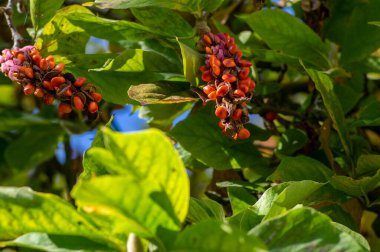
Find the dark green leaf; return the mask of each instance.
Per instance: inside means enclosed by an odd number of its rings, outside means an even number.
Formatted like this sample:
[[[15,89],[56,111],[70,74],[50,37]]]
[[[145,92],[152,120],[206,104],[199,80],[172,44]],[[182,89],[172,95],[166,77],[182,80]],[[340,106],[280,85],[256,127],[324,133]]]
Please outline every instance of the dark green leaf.
[[[132,11],[133,15],[144,25],[150,28],[153,33],[157,33],[159,35],[165,35],[179,37],[189,37],[193,35],[193,29],[187,21],[183,19],[180,15],[166,8],[161,8],[149,7],[147,8],[133,8]]]
[[[352,110],[358,102],[362,96],[362,94],[361,93],[356,91],[352,88],[348,86],[336,85],[334,87],[334,91],[336,94],[338,99],[342,106],[342,108],[345,114]]]
[[[50,125],[55,122],[51,121],[35,115],[30,114],[22,113],[18,111],[8,110],[3,110],[5,111],[0,111],[0,132],[9,131],[29,126],[38,125]]]
[[[252,229],[249,233],[262,239],[272,251],[292,252],[315,251],[345,251],[350,252],[365,251],[369,251],[369,247],[363,238],[365,246],[361,243],[349,233],[345,232],[337,228],[331,220],[325,215],[313,209],[301,207],[293,209],[278,217],[264,222]],[[354,235],[359,237],[359,234]]]
[[[359,119],[355,121],[350,125],[352,126],[358,127],[369,126],[379,126],[380,124],[379,112],[380,108],[380,102],[375,101],[365,106],[364,107],[360,113]]]
[[[207,107],[194,112],[186,119],[178,123],[171,132],[171,134],[181,145],[184,149],[188,151],[196,158],[208,165],[217,169],[226,169],[248,167],[254,167],[259,163],[268,161],[262,158],[260,154],[250,141],[235,141],[222,134],[222,133],[217,125],[218,121],[212,110],[212,104]]]
[[[256,210],[254,207],[250,207],[246,209],[237,214],[235,214],[231,217],[228,219],[228,223],[237,227],[241,230],[245,232],[247,232],[253,228],[257,225],[262,221],[262,216],[258,215]]]
[[[36,32],[40,29],[55,15],[56,11],[60,8],[64,1],[64,0],[47,1],[39,0],[31,0],[30,3],[30,14],[32,22]]]
[[[135,8],[148,7],[152,6],[155,7],[168,8],[183,11],[200,13],[203,10],[211,12],[218,8],[223,2],[223,0],[215,0],[211,1],[207,0],[177,0],[174,2],[170,0],[147,0],[143,1],[139,0],[95,0],[96,5],[101,8],[107,8],[120,9]]]
[[[344,121],[345,121],[344,113],[341,105],[333,89],[334,86],[330,78],[325,74],[319,71],[313,69],[309,69],[305,68],[305,69],[315,84],[317,90],[321,93],[324,104],[334,124],[334,126],[337,131],[342,144],[347,156],[350,157],[351,153],[351,145],[346,128]]]
[[[254,204],[257,200],[252,194],[248,192],[246,188],[240,187],[228,187],[227,190],[233,212],[234,215],[245,210],[250,206]]]
[[[242,17],[255,32],[259,34],[264,41],[268,44],[271,49],[278,51],[283,54],[302,59],[307,65],[311,65],[323,69],[329,67],[329,61],[327,55],[327,47],[321,40],[319,36],[315,33],[306,25],[296,18],[285,12],[280,10],[273,10],[267,9],[248,15]]]
[[[380,169],[380,155],[361,155],[358,160],[357,163],[356,173],[357,171],[358,175],[361,175],[368,174],[368,173],[376,171]]]
[[[253,236],[249,237],[243,232],[233,226],[227,225],[214,220],[208,220],[191,226],[184,230],[179,236],[171,252],[190,252],[194,251],[203,252],[221,252],[242,251],[246,252],[265,251],[265,245],[258,239]]]
[[[58,144],[62,139],[64,132],[57,124],[52,126],[36,127],[28,128],[21,136],[21,137],[15,140],[9,145],[4,154],[8,164],[12,167],[20,170],[25,169],[32,168],[37,165],[49,159],[55,155],[55,151]]]
[[[316,160],[309,157],[303,156],[299,156],[295,157],[286,157],[282,158],[281,162],[276,170],[269,178],[270,180],[275,181],[292,181],[311,180],[319,182],[327,182],[331,177],[333,173],[331,169],[330,169],[320,162]]]
[[[305,132],[298,129],[289,129],[282,133],[278,144],[277,149],[281,154],[287,155],[291,155],[300,149],[307,143],[308,139],[308,138]]]
[[[132,85],[128,91],[129,97],[141,103],[141,105],[152,104],[164,104],[179,103],[193,101],[200,99],[192,92],[191,93],[188,83],[178,82],[163,82],[161,83],[154,83],[142,84],[135,86]]]

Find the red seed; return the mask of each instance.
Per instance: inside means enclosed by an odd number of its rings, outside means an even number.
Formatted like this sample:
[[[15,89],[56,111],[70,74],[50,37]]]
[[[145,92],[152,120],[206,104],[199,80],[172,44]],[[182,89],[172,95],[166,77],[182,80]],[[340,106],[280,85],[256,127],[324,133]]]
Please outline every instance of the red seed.
[[[241,58],[243,54],[241,50],[237,50],[236,54],[236,58],[240,59]]]
[[[213,91],[208,94],[208,98],[211,100],[216,100],[217,95],[216,97],[216,91]]]
[[[206,47],[205,50],[206,54],[213,54],[212,49],[210,47]]]
[[[73,103],[76,109],[80,111],[82,111],[84,108],[84,104],[82,100],[79,96],[75,96],[73,99]]]
[[[237,46],[234,44],[230,46],[229,49],[229,50],[231,54],[235,54],[238,50]]]
[[[203,34],[203,41],[208,44],[211,45],[212,43],[212,39],[210,37],[210,35],[209,37],[206,33],[204,36]]]
[[[60,113],[70,113],[72,112],[72,108],[70,104],[66,103],[62,103],[64,102],[60,103],[58,109]]]
[[[224,84],[224,85],[219,86],[216,92],[216,96],[222,97],[228,93],[229,92],[229,88],[228,86]]]
[[[233,94],[235,95],[233,96],[240,97],[245,97],[245,93],[241,90],[240,89],[236,89]]]
[[[226,108],[222,106],[220,106],[216,108],[215,113],[216,116],[221,119],[225,119],[228,115],[228,112]]]
[[[256,85],[255,81],[251,80],[250,79],[249,90],[249,91],[253,91],[255,89]]]
[[[49,69],[53,69],[55,65],[55,60],[53,56],[52,55],[48,55],[50,56],[46,57],[46,61],[48,62],[48,67]]]
[[[210,85],[205,85],[207,86],[203,87],[203,92],[207,95],[214,91],[216,91],[215,87]]]
[[[41,58],[42,57],[38,54],[32,56],[33,63],[39,66],[40,64]]]
[[[233,37],[231,37],[227,40],[228,42],[227,43],[227,47],[230,47],[235,44],[235,41]]]
[[[20,67],[19,69],[21,73],[22,73],[29,78],[32,79],[34,78],[34,73],[32,68],[28,67]]]
[[[240,60],[239,63],[240,66],[245,67],[251,67],[252,65],[252,63],[250,61],[246,60]]]
[[[58,76],[51,79],[51,84],[53,88],[58,87],[64,83],[66,82],[65,78],[61,76]]]
[[[54,69],[58,71],[63,71],[65,67],[65,65],[66,64],[60,63],[56,65]]]
[[[95,102],[90,102],[90,104],[88,106],[88,111],[91,113],[96,113],[98,110],[98,104]]]
[[[74,85],[74,86],[79,87],[83,86],[87,81],[87,78],[83,77],[79,77],[75,80]]]
[[[21,52],[17,54],[17,59],[23,62],[24,60],[25,62],[25,58],[24,53]]]
[[[213,65],[212,68],[213,72],[216,76],[220,75],[221,71],[219,66],[215,65]]]
[[[28,84],[24,86],[23,90],[25,95],[29,95],[33,94],[35,90],[35,86],[32,84]]]
[[[205,65],[203,65],[198,69],[202,72],[209,70],[207,69],[209,68]]]
[[[245,93],[247,93],[249,90],[249,86],[244,84],[239,84],[239,89],[243,91]]]
[[[220,120],[218,124],[219,128],[221,128],[224,132],[225,128],[225,124],[221,121]]]
[[[270,111],[265,113],[264,117],[267,121],[272,122],[277,119],[278,115],[276,112]]]
[[[242,114],[242,109],[238,108],[239,109],[235,109],[234,113],[233,111],[232,119],[235,120],[239,120],[241,118]]]
[[[94,92],[92,93],[91,94],[91,95],[95,102],[99,103],[102,99],[102,95],[100,93]]]
[[[226,68],[227,67],[231,68],[236,66],[236,64],[234,60],[230,58],[225,59],[223,60],[223,64]]]
[[[71,97],[73,93],[71,89],[72,88],[69,88],[65,91],[64,95],[68,97]]]
[[[44,103],[48,105],[52,105],[54,101],[54,97],[53,96],[49,94],[45,94],[44,99]]]
[[[221,66],[221,63],[219,59],[214,55],[213,54],[210,58],[210,65],[213,66],[215,65],[219,67]]]
[[[205,71],[202,73],[202,77],[201,77],[203,81],[207,82],[211,81],[213,77],[212,76],[210,72],[211,71]]]
[[[248,79],[239,80],[239,85],[244,85],[249,86],[250,84],[251,79],[247,78]]]
[[[248,67],[243,67],[241,71],[239,73],[239,78],[242,79],[246,79],[248,76],[250,72],[250,68]]]
[[[35,96],[41,98],[45,95],[45,94],[42,88],[36,88],[35,92],[34,93]]]
[[[222,77],[222,79],[226,82],[232,83],[236,81],[237,80],[236,76],[235,76],[232,74],[224,74]]]
[[[50,90],[48,91],[54,90],[54,89],[50,81],[45,80],[42,84],[45,89]]]
[[[40,69],[44,71],[46,71],[48,69],[49,65],[48,61],[45,59],[41,59],[39,65]]]
[[[243,129],[240,129],[238,133],[237,138],[243,140],[248,139],[250,136],[250,132],[245,128],[241,128]]]

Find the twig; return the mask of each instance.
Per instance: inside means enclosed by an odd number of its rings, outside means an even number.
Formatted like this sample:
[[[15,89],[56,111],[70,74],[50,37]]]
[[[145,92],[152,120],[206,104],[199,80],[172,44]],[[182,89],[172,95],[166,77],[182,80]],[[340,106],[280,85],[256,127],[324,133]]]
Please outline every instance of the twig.
[[[14,48],[18,48],[24,40],[24,39],[17,30],[14,24],[13,19],[13,0],[8,0],[8,2],[6,6],[0,9],[0,13],[3,12],[8,26],[11,32],[13,41],[14,42],[13,47]]]

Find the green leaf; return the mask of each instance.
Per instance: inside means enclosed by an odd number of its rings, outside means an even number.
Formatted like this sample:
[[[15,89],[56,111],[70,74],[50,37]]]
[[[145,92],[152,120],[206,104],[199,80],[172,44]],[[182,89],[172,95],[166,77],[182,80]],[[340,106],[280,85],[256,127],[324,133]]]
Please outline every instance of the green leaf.
[[[349,234],[352,238],[356,240],[356,242],[362,246],[366,251],[370,251],[371,249],[368,242],[366,238],[361,235],[361,234],[354,231],[346,226],[339,223],[332,222],[335,227],[336,228],[342,232]]]
[[[87,33],[96,37],[112,41],[127,40],[136,41],[143,40],[149,38],[155,37],[153,33],[154,31],[143,25],[134,22],[123,20],[114,20],[98,17],[91,13],[82,13],[73,13],[69,16],[67,18],[72,24],[85,30]]]
[[[321,40],[319,36],[315,33],[305,24],[295,17],[283,11],[266,9],[249,15],[241,16],[242,19],[247,22],[250,27],[268,44],[270,48],[279,52],[279,53],[302,59],[308,65],[314,66],[320,69],[329,68],[329,63],[327,53],[328,50],[326,45]]]
[[[148,27],[155,33],[162,36],[163,35],[179,37],[188,37],[192,36],[194,32],[193,29],[187,21],[183,19],[180,15],[168,9],[164,8],[146,7],[148,8],[133,8],[132,11],[133,15],[144,25]]]
[[[54,235],[68,235],[84,237],[101,242],[107,242],[111,245],[116,244],[116,239],[112,237],[106,236],[99,231],[85,216],[75,210],[69,203],[54,195],[34,192],[28,188],[0,187],[0,213],[1,217],[0,224],[0,240],[8,240],[13,239],[21,235],[32,232],[37,232],[46,233]]]
[[[288,54],[284,53],[283,51],[277,50],[260,49],[256,49],[253,53],[256,59],[262,61],[267,62],[271,62],[279,64],[287,64],[297,66],[299,65],[299,58],[295,56]]]
[[[197,199],[192,197],[190,200],[189,212],[187,218],[188,222],[195,223],[210,219],[214,219],[222,222],[225,218],[225,214],[222,206],[216,202],[212,200],[206,198],[202,199]]]
[[[199,84],[199,80],[198,76],[200,72],[199,68],[201,64],[201,56],[199,53],[177,39],[178,42],[180,46],[183,62],[184,75],[189,82],[194,86],[198,86]]]
[[[16,107],[18,102],[17,103],[16,90],[16,86],[14,85],[0,85],[0,93],[2,94],[0,98],[0,106],[3,107]]]
[[[341,224],[347,227],[352,230],[359,231],[357,225],[353,219],[352,215],[344,210],[343,209],[340,205],[336,204],[333,204],[324,206],[321,207],[317,210],[329,216],[333,221]]]
[[[88,250],[95,251],[113,251],[116,249],[89,239],[84,237],[79,236],[65,235],[50,235],[46,233],[33,233],[29,233],[21,236],[12,241],[4,242],[0,242],[0,247],[4,246],[5,247],[9,246],[26,248],[35,250],[46,251],[52,251],[67,252]]]
[[[262,223],[251,230],[248,234],[259,237],[266,243],[271,251],[293,252],[314,251],[345,251],[349,252],[368,251],[368,244],[365,246],[350,234],[339,229],[336,226],[327,216],[311,208],[299,207],[291,210],[282,215]],[[354,235],[358,236],[359,234]]]
[[[152,83],[142,84],[135,86],[133,85],[129,88],[128,93],[129,97],[141,103],[141,105],[152,104],[167,104],[194,101],[199,99],[192,91],[191,93],[188,83],[178,82],[165,82],[160,83]]]
[[[327,182],[331,177],[333,173],[332,170],[327,167],[322,163],[312,158],[300,155],[296,157],[285,157],[281,159],[281,162],[274,173],[267,179],[274,181],[281,181],[285,182],[287,181],[291,181],[312,180],[318,182]]]
[[[248,237],[245,233],[232,226],[227,225],[214,220],[208,220],[191,226],[185,229],[179,236],[175,243],[174,248],[170,251],[175,252],[190,252],[194,251],[205,252],[211,252],[250,251],[254,252],[262,251],[266,251],[265,245],[258,239],[253,236]]]
[[[357,175],[362,175],[370,173],[376,171],[380,169],[380,155],[361,155],[358,160],[357,163],[356,172],[359,174]]]
[[[306,71],[311,78],[315,84],[317,90],[321,93],[324,104],[334,124],[334,127],[337,131],[342,144],[347,156],[350,157],[351,155],[351,144],[349,140],[348,133],[344,122],[345,120],[344,113],[341,105],[333,89],[334,86],[330,78],[325,74],[319,71],[318,71],[304,67]]]
[[[231,205],[233,212],[234,215],[245,210],[250,206],[254,204],[257,200],[252,194],[248,192],[248,190],[242,187],[228,187],[227,190]]]
[[[24,113],[17,111],[6,109],[8,110],[1,111],[0,109],[0,132],[10,131],[13,130],[29,126],[38,125],[42,126],[45,125],[50,125],[55,122],[46,119],[35,115]]]
[[[19,138],[15,140],[9,145],[4,154],[7,162],[11,167],[21,170],[31,168],[49,159],[55,155],[55,151],[58,144],[63,138],[64,132],[57,124],[52,126],[36,127],[31,127],[26,130]]]
[[[68,19],[71,15],[81,13],[91,13],[87,8],[77,5],[72,5],[61,9],[57,11],[56,15],[52,18],[50,22],[45,25],[43,30],[36,43],[36,47],[42,50],[41,51],[42,55],[46,55],[54,53],[57,54],[68,55],[78,53],[84,53],[86,44],[90,37],[85,31],[85,30],[72,24]]]
[[[350,125],[352,126],[358,127],[371,126],[380,126],[380,119],[378,115],[378,112],[380,108],[380,102],[374,101],[376,102],[372,102],[364,107],[360,113],[359,119],[355,121]]]
[[[363,177],[359,179],[354,179],[350,177],[344,176],[340,176],[336,175],[331,178],[330,182],[335,189],[342,191],[349,195],[353,196],[358,197],[362,196],[380,186],[380,169],[379,169],[374,176],[368,177]]]
[[[223,0],[215,0],[211,1],[205,0],[177,0],[174,2],[170,0],[148,0],[144,1],[138,0],[94,0],[97,7],[104,8],[121,9],[134,8],[151,7],[149,6],[157,7],[173,9],[182,11],[191,12],[196,12],[200,13],[202,10],[211,12],[218,8],[223,2]]]
[[[147,105],[140,107],[139,112],[139,117],[146,120],[151,127],[155,127],[164,130],[169,130],[172,126],[173,121],[179,116],[191,108],[192,103],[182,103],[178,104],[153,104]]]
[[[353,109],[358,102],[362,96],[362,93],[356,91],[352,88],[348,86],[338,85],[334,85],[334,91],[342,106],[342,108],[345,114],[346,114]]]
[[[262,216],[258,215],[256,209],[253,207],[248,207],[248,208],[234,215],[228,219],[228,223],[237,227],[241,230],[245,232],[247,232],[253,228],[257,225],[262,221]]]
[[[31,0],[30,3],[30,14],[32,22],[36,32],[40,29],[54,16],[56,12],[61,6],[63,4],[64,0],[49,1],[37,0]]]
[[[302,148],[307,143],[308,139],[308,138],[305,132],[298,129],[289,129],[282,133],[278,144],[277,149],[281,154],[287,155],[291,155]]]
[[[177,180],[170,183],[179,188],[176,190],[167,190],[160,182],[160,180],[155,181],[152,177],[147,177],[133,176],[139,170],[131,170],[129,175],[112,176],[107,175],[80,182],[76,185],[72,193],[79,207],[93,215],[103,215],[111,220],[112,226],[116,231],[127,233],[133,233],[140,237],[148,239],[156,244],[162,249],[171,239],[175,239],[175,235],[180,229],[180,222],[177,215],[178,211],[178,206],[186,208],[183,201],[174,203],[170,201],[170,196],[176,195],[180,194],[182,184]],[[177,213],[175,213],[173,207],[176,207]],[[170,170],[170,165],[165,168]],[[181,209],[186,213],[186,209]],[[160,164],[165,166],[166,163]]]
[[[222,134],[218,126],[218,120],[213,111],[213,105],[208,105],[208,107],[195,111],[186,119],[178,123],[170,133],[181,145],[186,150],[192,154],[197,159],[211,167],[218,169],[226,169],[248,167],[254,167],[260,163],[268,161],[263,159],[258,151],[253,145],[251,141],[235,141]]]
[[[89,166],[96,170],[104,170],[114,175],[108,175],[96,177],[89,181],[82,180],[75,188],[72,193],[78,205],[96,217],[100,216],[111,222],[113,227],[121,234],[132,232],[139,236],[150,240],[160,247],[169,246],[180,228],[180,224],[184,221],[187,214],[189,201],[189,182],[184,166],[170,141],[164,134],[157,130],[149,130],[132,134],[124,134],[113,132],[108,129],[103,129],[102,133],[104,148],[94,147],[86,152],[85,161]],[[98,139],[99,147],[103,143]]]
[[[341,63],[347,65],[362,60],[374,51],[380,47],[380,28],[370,24],[368,22],[376,20],[379,18],[380,6],[378,0],[361,1],[357,0],[348,2],[343,0],[329,2],[331,13],[330,18],[326,20],[326,23],[324,29],[327,38],[341,45]]]

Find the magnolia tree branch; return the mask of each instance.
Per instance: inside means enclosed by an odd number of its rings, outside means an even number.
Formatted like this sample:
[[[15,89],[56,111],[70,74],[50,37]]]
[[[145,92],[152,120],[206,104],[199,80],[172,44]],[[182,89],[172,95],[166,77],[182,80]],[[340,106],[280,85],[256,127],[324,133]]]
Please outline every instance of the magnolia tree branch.
[[[8,0],[7,5],[4,7],[0,8],[0,13],[4,13],[5,19],[9,28],[11,32],[12,37],[14,44],[13,43],[13,48],[18,48],[24,40],[24,39],[17,30],[14,24],[13,19],[13,9],[14,1],[12,0]]]

